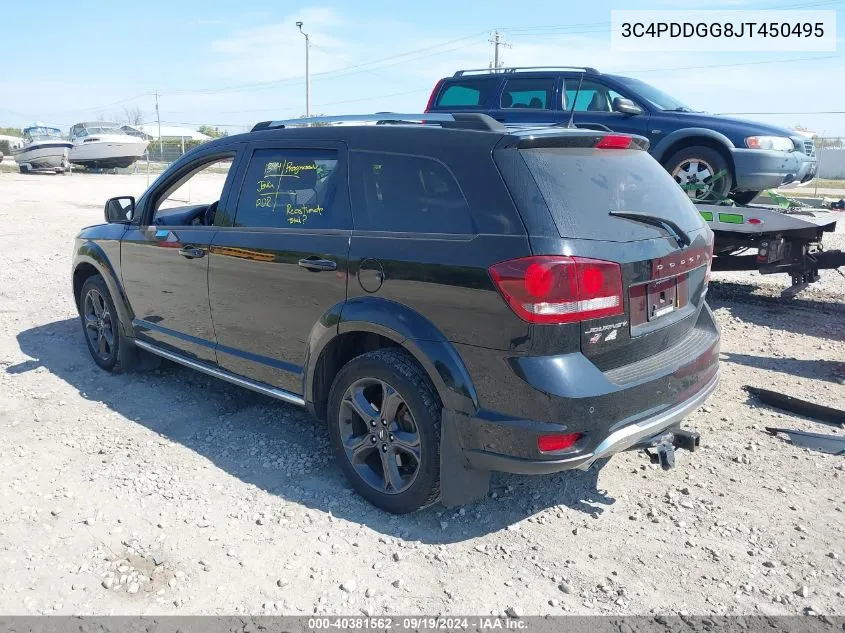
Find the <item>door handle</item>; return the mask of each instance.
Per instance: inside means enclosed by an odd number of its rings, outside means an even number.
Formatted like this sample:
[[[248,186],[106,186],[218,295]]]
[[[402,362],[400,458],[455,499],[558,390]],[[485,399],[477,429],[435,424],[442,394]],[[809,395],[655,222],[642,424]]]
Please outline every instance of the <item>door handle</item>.
[[[203,248],[187,246],[182,248],[178,251],[180,255],[189,259],[198,258],[204,257],[207,251]]]
[[[305,258],[298,261],[298,266],[314,271],[332,271],[337,269],[337,264],[335,261],[317,258]]]

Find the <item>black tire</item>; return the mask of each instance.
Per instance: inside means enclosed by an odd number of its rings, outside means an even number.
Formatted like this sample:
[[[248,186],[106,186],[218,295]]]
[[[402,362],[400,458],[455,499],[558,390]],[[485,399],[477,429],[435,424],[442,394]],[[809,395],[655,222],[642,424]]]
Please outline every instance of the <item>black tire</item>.
[[[684,148],[669,157],[663,164],[666,169],[679,185],[688,186],[701,183],[701,187],[694,189],[685,189],[689,197],[697,200],[716,201],[724,199],[731,190],[733,183],[730,166],[726,158],[719,152],[710,147],[697,145]],[[713,181],[712,177],[720,172],[724,175]]]
[[[738,192],[731,194],[731,198],[738,204],[742,205],[746,205],[750,203],[759,195],[760,191],[746,191],[742,192]]]
[[[338,464],[354,489],[376,507],[393,514],[405,514],[434,503],[440,496],[440,438],[441,402],[427,374],[408,353],[400,349],[382,349],[363,354],[348,362],[335,377],[330,392],[328,406],[329,435]],[[391,412],[384,411],[384,397],[391,397]],[[370,406],[361,416],[362,403]],[[364,399],[353,402],[353,393]],[[382,413],[390,419],[383,425]]]
[[[117,311],[104,280],[99,274],[87,278],[82,287],[79,304],[80,320],[87,346],[94,361],[102,368],[108,371],[115,371],[118,367],[121,356],[121,347],[123,343]]]
[[[19,170],[21,174],[25,174],[29,172],[30,170],[28,166],[24,165],[20,165],[19,168]]]

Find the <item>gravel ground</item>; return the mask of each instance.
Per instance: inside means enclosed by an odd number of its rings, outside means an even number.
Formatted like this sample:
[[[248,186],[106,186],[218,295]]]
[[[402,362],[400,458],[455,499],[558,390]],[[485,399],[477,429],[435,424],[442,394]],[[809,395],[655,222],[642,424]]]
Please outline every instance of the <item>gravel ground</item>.
[[[350,489],[331,460],[325,432],[302,411],[173,365],[145,374],[111,375],[98,370],[87,354],[70,293],[71,238],[81,226],[101,221],[105,197],[142,192],[146,177],[89,175],[55,176],[0,174],[0,501],[0,612],[20,614],[311,613],[644,614],[654,613],[747,614],[845,613],[845,459],[797,448],[762,431],[767,424],[842,435],[845,431],[772,410],[748,398],[741,385],[757,385],[845,408],[845,312],[842,279],[833,272],[794,298],[779,297],[788,280],[745,273],[716,275],[710,298],[723,332],[722,384],[707,404],[688,418],[688,425],[702,432],[702,449],[694,454],[679,453],[677,469],[666,473],[652,467],[640,452],[616,456],[600,469],[542,477],[495,476],[489,498],[461,509],[431,508],[407,517],[391,517],[362,502]],[[828,242],[844,248],[842,231]]]

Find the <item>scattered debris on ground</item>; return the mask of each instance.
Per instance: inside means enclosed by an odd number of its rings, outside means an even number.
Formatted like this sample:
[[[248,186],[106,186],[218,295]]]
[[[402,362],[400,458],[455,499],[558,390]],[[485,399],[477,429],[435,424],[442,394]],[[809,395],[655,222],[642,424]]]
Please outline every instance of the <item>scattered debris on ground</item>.
[[[678,467],[665,473],[640,452],[615,456],[601,468],[543,477],[496,476],[485,501],[448,511],[439,505],[403,518],[382,514],[353,493],[332,461],[325,431],[303,411],[173,365],[143,374],[110,375],[97,368],[87,354],[71,296],[69,278],[72,237],[81,226],[102,222],[102,201],[115,194],[140,195],[146,177],[79,174],[64,177],[0,174],[0,427],[0,609],[19,614],[343,614],[472,613],[519,616],[537,614],[845,614],[845,496],[845,459],[789,444],[764,432],[766,426],[816,432],[819,424],[752,399],[741,386],[754,384],[834,408],[845,408],[845,283],[832,271],[792,299],[779,296],[790,279],[764,278],[753,272],[716,273],[708,296],[722,330],[722,383],[712,398],[688,418],[688,427],[701,432],[701,447],[693,454],[678,452]],[[843,248],[843,232],[828,236]],[[829,433],[843,438],[845,430],[832,426]]]

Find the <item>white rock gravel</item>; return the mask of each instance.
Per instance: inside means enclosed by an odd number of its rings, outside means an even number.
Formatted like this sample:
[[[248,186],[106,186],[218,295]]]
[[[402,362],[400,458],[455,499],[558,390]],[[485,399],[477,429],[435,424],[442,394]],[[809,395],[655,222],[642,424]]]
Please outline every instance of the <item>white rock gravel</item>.
[[[108,375],[97,368],[87,355],[69,289],[71,238],[81,226],[100,222],[105,197],[142,192],[144,176],[0,176],[0,458],[0,612],[21,614],[248,613],[482,613],[514,617],[542,613],[646,614],[650,613],[751,614],[845,613],[843,548],[845,459],[797,448],[762,431],[768,425],[842,434],[837,430],[764,407],[747,397],[741,385],[757,385],[845,408],[845,320],[840,279],[832,273],[788,303],[776,298],[788,280],[741,273],[716,275],[710,298],[723,332],[722,386],[687,422],[703,434],[700,452],[678,455],[678,468],[665,474],[634,452],[613,458],[603,469],[537,478],[495,476],[489,498],[461,509],[431,508],[411,516],[393,517],[375,510],[352,492],[331,460],[325,432],[305,412],[171,365],[150,374]]]

